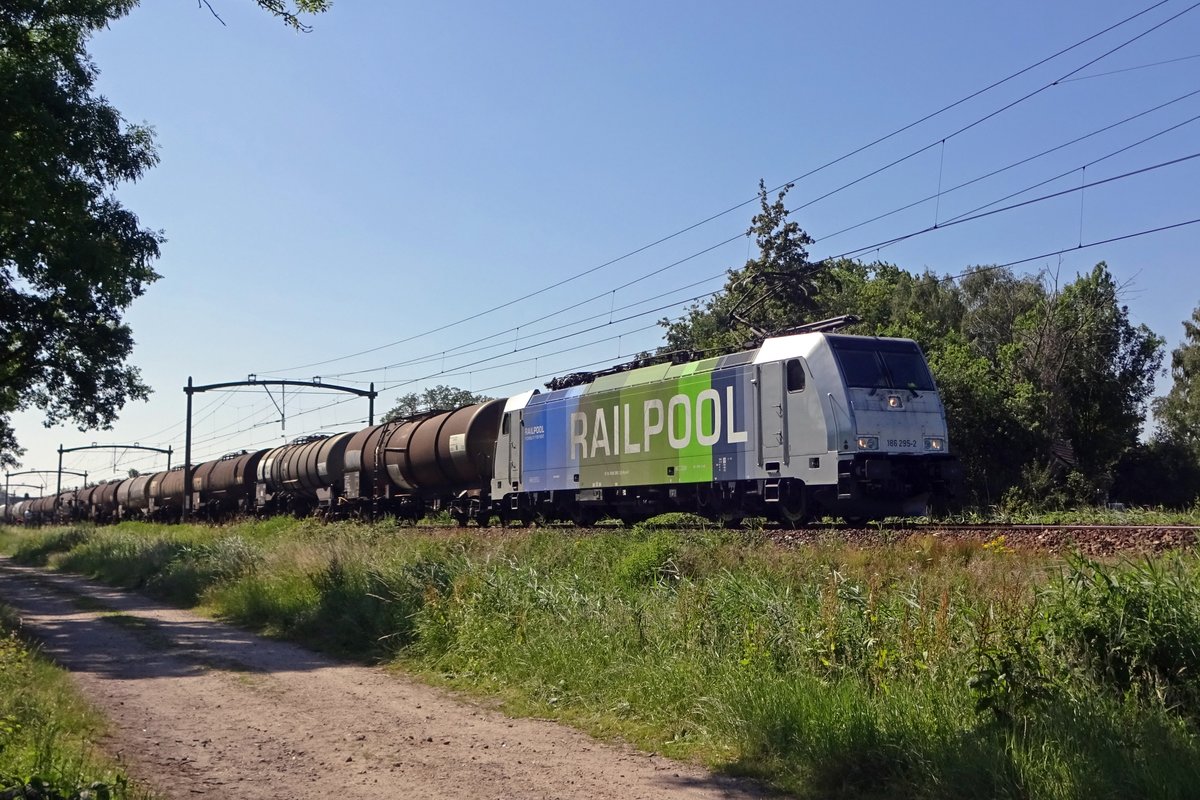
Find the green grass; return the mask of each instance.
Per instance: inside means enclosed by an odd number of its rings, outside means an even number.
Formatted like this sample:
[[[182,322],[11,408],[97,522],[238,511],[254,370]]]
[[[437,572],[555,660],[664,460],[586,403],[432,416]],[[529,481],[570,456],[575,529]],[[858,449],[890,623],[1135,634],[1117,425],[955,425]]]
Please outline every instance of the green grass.
[[[66,798],[130,798],[148,796],[132,787],[123,772],[116,769],[92,745],[102,728],[103,722],[79,696],[65,673],[39,656],[18,636],[16,619],[9,609],[0,605],[0,796],[35,797],[51,800]],[[5,793],[24,786],[24,794],[10,795]]]
[[[602,533],[536,529],[497,536],[396,526],[274,521],[216,528],[129,526],[71,532],[0,533],[0,543],[21,560],[78,571],[207,610],[248,626],[359,660],[390,662],[456,689],[499,698],[510,712],[558,718],[602,736],[619,736],[652,750],[759,777],[801,797],[1046,798],[1189,797],[1200,778],[1200,558],[1191,553],[1107,563],[924,537],[858,549],[835,540],[783,551],[751,532],[651,527]]]

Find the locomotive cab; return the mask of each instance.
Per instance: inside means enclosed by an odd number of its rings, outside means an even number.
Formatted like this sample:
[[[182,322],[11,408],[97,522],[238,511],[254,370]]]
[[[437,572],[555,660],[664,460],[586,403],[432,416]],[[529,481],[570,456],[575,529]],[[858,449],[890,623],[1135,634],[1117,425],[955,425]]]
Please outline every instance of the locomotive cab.
[[[787,505],[790,490],[793,508],[784,517],[812,516],[817,509],[854,520],[926,513],[931,503],[953,496],[961,469],[950,454],[944,409],[923,353],[913,340],[820,333],[767,339],[756,359],[760,466],[767,476],[765,499]]]

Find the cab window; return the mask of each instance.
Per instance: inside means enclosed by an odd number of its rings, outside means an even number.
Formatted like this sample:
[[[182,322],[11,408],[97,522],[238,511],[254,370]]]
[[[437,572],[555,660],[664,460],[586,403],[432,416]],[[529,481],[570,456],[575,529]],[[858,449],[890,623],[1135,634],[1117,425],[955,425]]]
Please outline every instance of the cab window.
[[[792,359],[786,362],[786,370],[787,390],[790,392],[799,392],[805,390],[805,374],[802,362],[798,359]]]
[[[934,391],[934,383],[923,356],[914,342],[882,338],[830,336],[828,339],[840,366],[847,386],[851,387],[877,389],[882,388]]]

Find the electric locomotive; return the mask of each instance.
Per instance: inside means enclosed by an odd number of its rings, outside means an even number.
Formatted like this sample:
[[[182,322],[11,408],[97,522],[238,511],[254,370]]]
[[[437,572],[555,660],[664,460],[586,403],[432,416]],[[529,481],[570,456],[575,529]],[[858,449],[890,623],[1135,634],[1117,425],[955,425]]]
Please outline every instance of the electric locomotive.
[[[514,518],[568,517],[583,525],[610,514],[630,521],[667,510],[689,510],[731,523],[749,515],[770,517],[794,525],[825,513],[856,521],[887,516],[926,514],[930,503],[953,495],[961,470],[950,452],[943,406],[920,348],[911,340],[813,332],[767,338],[758,349],[678,364],[662,364],[600,375],[585,383],[544,393],[529,392],[507,400],[497,442],[493,479],[488,493],[503,514]]]

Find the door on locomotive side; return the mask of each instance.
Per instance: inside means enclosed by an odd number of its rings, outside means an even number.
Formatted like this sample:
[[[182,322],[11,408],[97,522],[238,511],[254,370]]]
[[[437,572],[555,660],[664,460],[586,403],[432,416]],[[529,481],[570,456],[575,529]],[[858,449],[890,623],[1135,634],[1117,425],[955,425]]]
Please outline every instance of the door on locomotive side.
[[[506,429],[509,447],[508,452],[508,488],[515,488],[519,483],[521,471],[521,448],[524,426],[523,409],[504,415],[502,423],[502,432]]]
[[[526,433],[525,426],[525,409],[530,399],[539,393],[536,389],[508,398],[501,416],[500,429],[496,439],[495,457],[493,463],[491,481],[491,490],[497,497],[522,488],[522,458]]]
[[[497,437],[492,479],[491,490],[494,497],[499,497],[512,491],[513,482],[519,480],[519,461],[520,451],[519,432],[521,425],[519,411],[506,410],[501,416],[500,430]]]
[[[807,363],[802,357],[756,365],[760,432],[759,465],[765,468],[768,463],[776,462],[782,465],[790,465],[793,459],[823,454],[828,451],[825,415]]]
[[[819,382],[815,381],[809,363],[803,358],[796,357],[785,361],[783,365],[787,410],[786,418],[787,422],[786,429],[790,459],[820,456],[829,450],[826,417],[819,390]]]
[[[788,459],[786,440],[786,411],[787,405],[782,362],[769,362],[756,366],[755,385],[757,389],[759,426],[759,466],[765,469],[767,464],[785,464]]]

